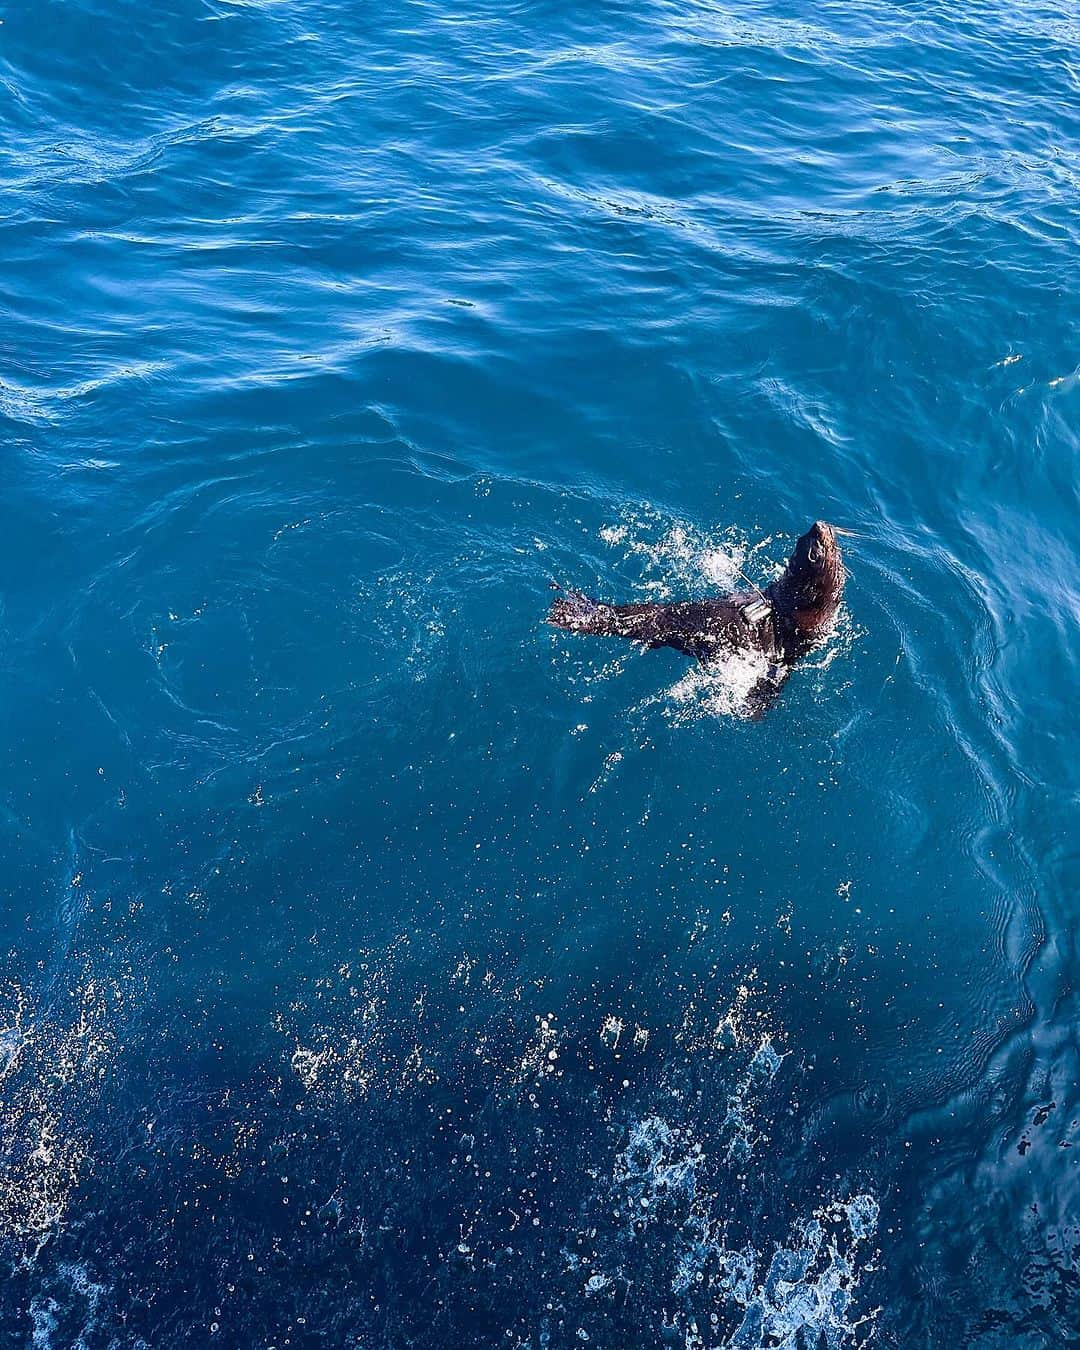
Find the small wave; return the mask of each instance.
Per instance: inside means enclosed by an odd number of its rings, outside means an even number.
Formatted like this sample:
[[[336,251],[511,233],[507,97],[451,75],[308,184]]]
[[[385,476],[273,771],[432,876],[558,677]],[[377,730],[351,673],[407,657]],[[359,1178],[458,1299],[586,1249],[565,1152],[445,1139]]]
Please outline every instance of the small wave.
[[[0,415],[31,425],[48,425],[58,422],[71,406],[76,406],[100,390],[132,380],[145,380],[164,369],[166,363],[151,361],[136,361],[113,368],[98,375],[70,385],[51,388],[40,386],[21,385],[11,381],[0,380]],[[107,461],[99,460],[92,462],[91,467],[103,466]]]

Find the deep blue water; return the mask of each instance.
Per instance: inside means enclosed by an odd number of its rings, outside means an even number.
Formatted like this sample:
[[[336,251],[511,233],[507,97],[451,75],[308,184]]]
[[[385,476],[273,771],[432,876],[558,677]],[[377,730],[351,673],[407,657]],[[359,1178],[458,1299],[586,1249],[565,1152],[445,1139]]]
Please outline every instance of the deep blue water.
[[[1070,7],[1027,3],[457,4],[307,0],[35,0],[5,7],[0,35],[2,249],[0,586],[4,905],[0,917],[0,1343],[5,1347],[791,1347],[1045,1347],[1080,1341],[1076,706],[1080,24]],[[771,573],[815,517],[855,529],[842,619],[761,723],[739,715],[740,672],[557,633],[543,623],[554,579],[615,599],[708,594]]]

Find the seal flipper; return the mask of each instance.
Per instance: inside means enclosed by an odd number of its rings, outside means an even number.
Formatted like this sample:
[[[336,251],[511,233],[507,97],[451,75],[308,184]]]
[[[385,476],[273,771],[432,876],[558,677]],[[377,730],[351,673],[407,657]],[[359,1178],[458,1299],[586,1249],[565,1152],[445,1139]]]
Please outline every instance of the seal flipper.
[[[603,626],[601,612],[604,607],[580,592],[571,590],[566,592],[553,602],[547,618],[548,623],[572,632],[602,635],[608,630]]]
[[[548,616],[549,623],[572,632],[601,636],[617,636],[654,646],[671,642],[673,635],[668,629],[667,617],[673,607],[657,604],[608,604],[596,601],[578,591],[568,591],[554,602]]]
[[[746,699],[746,707],[752,721],[760,721],[774,704],[790,672],[788,667],[780,665],[771,665],[766,675],[761,677],[751,688]]]

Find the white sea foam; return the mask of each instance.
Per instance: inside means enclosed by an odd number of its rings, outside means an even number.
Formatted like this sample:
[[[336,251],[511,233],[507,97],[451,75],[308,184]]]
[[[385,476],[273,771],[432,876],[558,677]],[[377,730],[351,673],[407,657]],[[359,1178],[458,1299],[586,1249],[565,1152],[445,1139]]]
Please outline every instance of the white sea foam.
[[[728,1135],[725,1158],[729,1165],[744,1166],[758,1146],[768,1142],[768,1134],[758,1122],[758,1109],[762,1095],[777,1074],[785,1056],[778,1052],[770,1036],[764,1036],[746,1068],[737,1081],[728,1099],[724,1125]]]
[[[100,1306],[110,1291],[105,1285],[92,1279],[87,1265],[71,1262],[61,1262],[43,1292],[30,1300],[28,1311],[33,1350],[61,1350],[61,1343],[65,1350],[88,1350],[90,1343],[87,1339],[98,1326]],[[54,1339],[61,1331],[63,1321],[63,1343]]]
[[[877,1230],[879,1206],[870,1194],[860,1194],[846,1200],[834,1202],[816,1211],[813,1216],[797,1225],[789,1245],[776,1248],[768,1264],[758,1263],[759,1277],[746,1304],[746,1317],[729,1343],[732,1347],[773,1346],[780,1350],[794,1350],[810,1338],[831,1350],[850,1344],[858,1326],[873,1318],[873,1313],[854,1319],[851,1312],[862,1265],[868,1255],[861,1250]]]
[[[628,1222],[646,1226],[665,1202],[679,1200],[691,1205],[696,1195],[696,1171],[704,1159],[700,1146],[691,1143],[685,1133],[658,1115],[651,1115],[631,1124],[625,1146],[616,1156],[614,1170],[614,1185],[625,1207],[621,1212]]]
[[[85,1118],[87,1105],[98,1098],[116,1042],[112,1022],[122,992],[85,974],[71,991],[70,1006],[45,1012],[22,986],[13,982],[0,992],[0,1180],[0,1234],[30,1258],[62,1222],[72,1192],[89,1162],[89,1140],[77,1122]]]
[[[721,1343],[726,1350],[798,1350],[807,1344],[834,1350],[853,1345],[859,1329],[874,1320],[877,1311],[856,1314],[855,1301],[862,1273],[873,1263],[871,1244],[877,1229],[879,1207],[873,1195],[862,1193],[824,1205],[794,1225],[790,1239],[765,1254],[748,1244],[735,1250],[724,1245],[723,1224],[696,1216],[687,1226],[671,1291],[679,1299],[693,1291],[697,1308],[704,1290],[717,1310],[705,1332],[689,1306],[675,1318],[686,1349],[719,1344],[709,1333],[712,1320],[731,1322],[732,1311],[740,1319],[736,1328]]]
[[[766,1347],[794,1350],[810,1345],[835,1350],[854,1345],[875,1314],[858,1312],[859,1278],[873,1263],[879,1205],[870,1193],[845,1194],[793,1221],[787,1239],[773,1245],[732,1242],[731,1196],[745,1194],[746,1163],[757,1152],[765,1169],[779,1075],[787,1057],[782,1032],[771,1024],[752,970],[725,1004],[715,1005],[706,986],[688,1001],[674,1040],[715,1088],[725,1081],[728,1098],[715,1101],[722,1118],[699,1116],[702,1099],[662,1080],[655,1107],[628,1121],[619,1132],[613,1158],[609,1204],[624,1236],[597,1252],[593,1266],[627,1278],[627,1252],[647,1251],[655,1239],[649,1228],[660,1221],[669,1258],[670,1299],[660,1334],[688,1350],[762,1350]],[[625,1025],[612,1015],[600,1025],[601,1040],[613,1052],[626,1043]]]
[[[670,1321],[665,1322],[667,1340],[677,1337],[687,1350],[764,1350],[797,1350],[810,1344],[832,1350],[855,1345],[858,1333],[877,1313],[859,1313],[856,1302],[861,1275],[872,1266],[878,1219],[878,1201],[866,1191],[833,1200],[794,1222],[787,1239],[773,1246],[729,1245],[730,1203],[722,1178],[745,1159],[734,1157],[730,1148],[713,1157],[696,1141],[693,1130],[669,1116],[649,1113],[631,1123],[614,1158],[611,1204],[633,1243],[649,1243],[649,1225],[663,1217],[671,1248]],[[736,1092],[740,1138],[753,1107],[747,1093],[756,1084],[769,1083],[779,1070],[781,1058],[767,1039],[752,1054]],[[604,1265],[610,1270],[616,1262],[609,1252]]]

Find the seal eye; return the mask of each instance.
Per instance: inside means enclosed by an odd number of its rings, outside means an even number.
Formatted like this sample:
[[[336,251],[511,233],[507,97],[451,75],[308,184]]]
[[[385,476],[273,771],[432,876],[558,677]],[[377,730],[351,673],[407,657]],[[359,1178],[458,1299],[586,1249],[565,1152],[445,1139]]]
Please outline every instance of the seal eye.
[[[815,544],[811,544],[809,548],[808,555],[809,559],[812,563],[816,563],[820,561],[823,555],[822,550]]]

